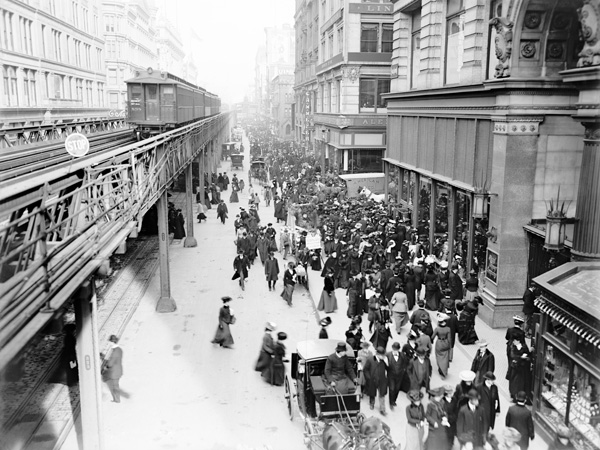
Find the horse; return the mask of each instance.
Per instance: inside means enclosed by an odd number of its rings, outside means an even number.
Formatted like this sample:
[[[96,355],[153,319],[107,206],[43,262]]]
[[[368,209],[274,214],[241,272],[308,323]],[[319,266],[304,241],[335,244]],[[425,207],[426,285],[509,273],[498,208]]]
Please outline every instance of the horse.
[[[383,202],[385,199],[385,194],[373,194],[366,186],[362,186],[361,188],[360,186],[358,191],[359,195],[363,195],[369,200],[373,200],[379,203]]]
[[[324,450],[395,450],[399,449],[392,440],[389,426],[378,418],[373,416],[360,423],[358,431],[348,425],[337,422],[332,422],[326,425],[323,432],[322,437],[323,446]]]

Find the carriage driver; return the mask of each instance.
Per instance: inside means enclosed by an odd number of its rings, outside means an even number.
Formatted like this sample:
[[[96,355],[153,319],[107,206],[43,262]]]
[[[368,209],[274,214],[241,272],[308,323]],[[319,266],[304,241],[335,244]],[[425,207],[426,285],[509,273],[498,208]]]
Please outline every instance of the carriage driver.
[[[338,342],[335,352],[328,356],[325,366],[324,373],[327,382],[341,394],[350,394],[354,392],[356,388],[355,385],[356,375],[346,354],[347,346],[345,342]]]

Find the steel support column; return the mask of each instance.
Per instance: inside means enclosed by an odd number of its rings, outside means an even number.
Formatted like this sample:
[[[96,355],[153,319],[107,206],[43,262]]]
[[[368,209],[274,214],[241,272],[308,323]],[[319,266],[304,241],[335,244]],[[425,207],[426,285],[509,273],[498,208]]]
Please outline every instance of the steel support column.
[[[156,312],[166,313],[175,311],[177,308],[175,301],[171,296],[170,287],[169,256],[169,243],[168,220],[168,204],[167,191],[165,190],[157,202],[158,218],[159,244],[160,272],[160,284],[161,294],[156,307]]]
[[[194,196],[193,186],[192,179],[192,168],[193,162],[190,162],[186,169],[185,175],[186,179],[186,214],[187,218],[186,225],[186,236],[184,242],[184,248],[197,247],[197,242],[194,236],[193,230],[194,222],[193,200]]]
[[[77,344],[76,349],[79,378],[81,424],[81,434],[78,439],[86,450],[103,450],[102,427],[101,376],[100,351],[98,341],[97,306],[93,278],[85,281],[76,293],[74,302],[77,331]]]

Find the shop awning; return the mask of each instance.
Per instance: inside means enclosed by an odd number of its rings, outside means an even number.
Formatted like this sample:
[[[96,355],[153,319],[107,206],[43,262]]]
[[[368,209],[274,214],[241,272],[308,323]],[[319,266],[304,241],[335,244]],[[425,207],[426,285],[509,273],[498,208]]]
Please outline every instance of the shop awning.
[[[549,315],[553,319],[570,329],[579,336],[598,348],[600,348],[600,333],[596,330],[550,302],[542,296],[535,300],[535,305],[544,313]]]

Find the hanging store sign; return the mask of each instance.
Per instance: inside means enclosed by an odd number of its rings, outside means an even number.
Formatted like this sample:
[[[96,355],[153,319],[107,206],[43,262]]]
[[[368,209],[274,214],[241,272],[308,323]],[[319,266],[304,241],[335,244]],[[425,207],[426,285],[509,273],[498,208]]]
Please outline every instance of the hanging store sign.
[[[88,138],[84,135],[80,133],[73,133],[66,138],[65,143],[65,148],[69,154],[75,157],[80,157],[84,156],[89,152],[90,146]]]

